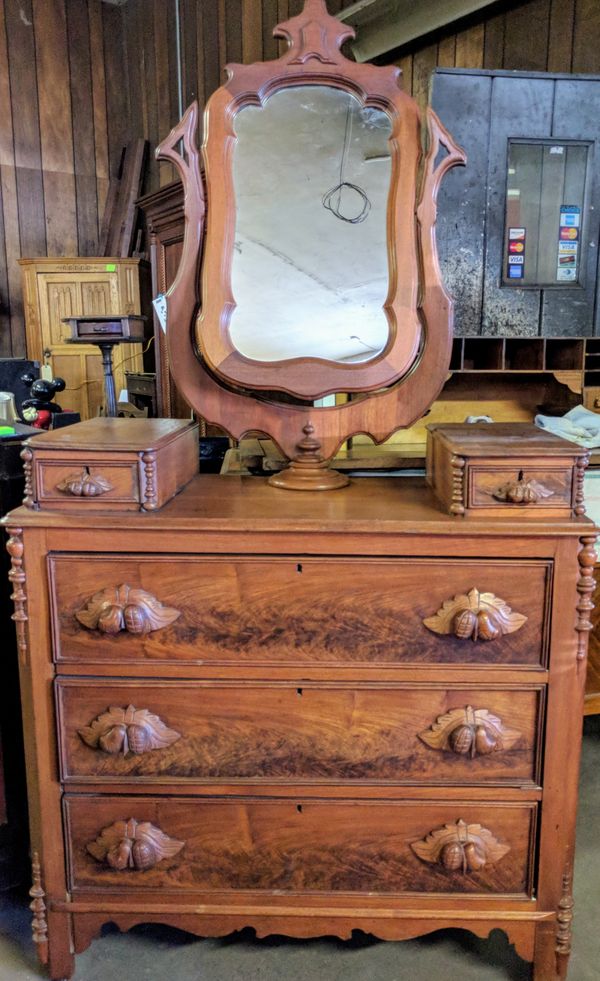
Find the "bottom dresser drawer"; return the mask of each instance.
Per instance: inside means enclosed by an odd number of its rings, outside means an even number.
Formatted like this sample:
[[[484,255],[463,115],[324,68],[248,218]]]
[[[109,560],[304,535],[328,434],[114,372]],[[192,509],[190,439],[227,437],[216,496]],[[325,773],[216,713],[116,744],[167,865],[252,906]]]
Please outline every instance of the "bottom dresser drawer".
[[[491,805],[470,802],[428,803],[386,801],[274,800],[202,798],[87,797],[68,794],[64,799],[71,890],[168,889],[178,891],[235,890],[278,890],[302,892],[450,893],[532,895],[536,803],[507,803]]]

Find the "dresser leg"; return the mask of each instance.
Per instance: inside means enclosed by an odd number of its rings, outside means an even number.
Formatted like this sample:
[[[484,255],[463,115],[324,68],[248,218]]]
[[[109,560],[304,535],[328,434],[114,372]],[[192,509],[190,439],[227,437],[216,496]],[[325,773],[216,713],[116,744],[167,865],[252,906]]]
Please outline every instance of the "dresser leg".
[[[72,949],[70,914],[48,912],[48,973],[51,981],[66,981],[73,975],[75,968],[75,959]]]
[[[536,929],[535,950],[535,956],[533,968],[533,981],[566,981],[568,973],[568,966],[570,949],[565,949],[557,933],[557,924],[550,921],[539,924]]]

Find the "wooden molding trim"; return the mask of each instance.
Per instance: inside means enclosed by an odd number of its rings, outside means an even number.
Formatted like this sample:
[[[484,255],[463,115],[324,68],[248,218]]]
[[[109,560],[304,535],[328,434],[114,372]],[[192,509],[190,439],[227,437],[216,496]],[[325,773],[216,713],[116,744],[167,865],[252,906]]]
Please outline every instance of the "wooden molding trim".
[[[566,866],[562,880],[562,894],[558,905],[556,921],[556,943],[557,967],[560,978],[565,976],[572,945],[572,928],[574,913],[574,900],[572,894],[572,872],[571,865]]]
[[[592,596],[595,586],[594,569],[597,559],[594,545],[597,539],[596,534],[580,538],[581,548],[578,554],[580,573],[577,583],[577,590],[579,597],[576,607],[578,617],[575,628],[578,633],[577,661],[585,661],[587,656],[589,632],[594,628],[590,616],[594,606]]]
[[[28,908],[33,912],[32,925],[32,937],[37,950],[39,961],[45,966],[48,962],[48,926],[46,916],[45,892],[42,886],[41,869],[38,852],[34,851],[32,857],[32,885],[29,891],[29,896],[33,899]]]
[[[24,495],[23,502],[24,506],[30,509],[35,509],[35,503],[32,476],[32,468],[33,452],[29,447],[25,446],[21,451],[20,456],[23,462],[23,469],[25,481],[24,484]]]
[[[24,546],[21,528],[8,528],[8,532],[10,536],[7,543],[6,547],[11,559],[11,567],[8,576],[13,588],[11,596],[14,606],[14,611],[10,617],[16,624],[17,646],[21,664],[26,664],[28,659],[27,614],[26,574],[23,563]]]

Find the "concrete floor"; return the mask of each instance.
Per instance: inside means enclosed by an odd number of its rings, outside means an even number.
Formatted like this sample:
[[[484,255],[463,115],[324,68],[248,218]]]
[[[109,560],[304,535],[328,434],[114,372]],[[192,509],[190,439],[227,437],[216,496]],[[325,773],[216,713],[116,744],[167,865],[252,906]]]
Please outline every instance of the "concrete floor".
[[[318,979],[322,981],[492,981],[527,981],[530,967],[517,956],[502,933],[496,930],[486,942],[459,931],[442,931],[418,940],[401,943],[387,943],[360,934],[349,943],[327,938],[310,941],[296,941],[283,938],[254,939],[252,931],[245,931],[220,940],[201,940],[165,927],[141,926],[124,935],[107,926],[103,938],[78,957],[74,981],[273,981],[283,979]],[[575,884],[575,936],[568,981],[599,981],[600,972],[600,717],[590,717],[585,721]],[[45,976],[37,967],[30,938],[30,916],[24,896],[0,895],[0,981],[34,981]]]

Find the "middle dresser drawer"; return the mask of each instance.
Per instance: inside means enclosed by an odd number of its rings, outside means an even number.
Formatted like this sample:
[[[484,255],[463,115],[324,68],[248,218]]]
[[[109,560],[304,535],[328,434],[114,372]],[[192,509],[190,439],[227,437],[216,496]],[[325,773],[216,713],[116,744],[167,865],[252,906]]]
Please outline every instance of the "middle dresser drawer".
[[[243,666],[273,665],[391,666],[408,663],[538,665],[546,660],[552,562],[539,560],[386,558],[241,557],[62,555],[49,557],[55,656],[61,662],[133,664],[187,663]]]
[[[93,681],[63,678],[56,681],[62,777],[65,782],[121,783],[162,781],[175,782],[288,781],[318,783],[346,782],[377,783],[535,784],[539,782],[538,737],[541,729],[542,689],[382,685],[296,684],[172,682]]]

